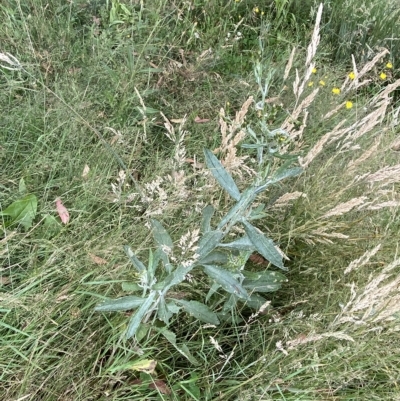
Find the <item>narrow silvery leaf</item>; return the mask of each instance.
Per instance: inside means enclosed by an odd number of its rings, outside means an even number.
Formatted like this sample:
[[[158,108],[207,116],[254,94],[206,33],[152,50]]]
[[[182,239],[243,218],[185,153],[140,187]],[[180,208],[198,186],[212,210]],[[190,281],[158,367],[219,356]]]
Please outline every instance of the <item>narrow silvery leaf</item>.
[[[204,258],[206,256],[217,247],[223,236],[223,232],[221,231],[216,230],[214,231],[210,231],[203,235],[199,242],[198,247],[197,253],[198,253],[200,258]]]
[[[143,290],[143,288],[138,285],[140,284],[133,282],[123,282],[122,285],[122,290],[126,292],[134,292]]]
[[[286,270],[283,264],[281,254],[277,250],[274,245],[273,240],[269,239],[262,233],[249,223],[243,219],[242,224],[244,225],[246,233],[249,238],[254,245],[256,249],[263,257],[269,261],[274,265],[284,270]]]
[[[254,251],[255,247],[253,243],[252,243],[247,235],[246,235],[242,237],[229,243],[221,243],[217,246],[224,248],[232,250],[245,251]]]
[[[171,271],[172,267],[169,261],[169,254],[173,248],[173,244],[172,240],[170,236],[166,230],[158,220],[152,218],[151,222],[153,229],[153,235],[155,240],[159,246],[159,248],[161,251],[160,255],[166,269],[168,273]]]
[[[196,261],[196,265],[215,264],[224,264],[228,263],[228,257],[226,253],[218,251],[213,251],[203,258],[200,259]]]
[[[203,209],[202,214],[203,215],[202,220],[201,227],[201,231],[203,234],[209,232],[211,229],[210,222],[215,210],[213,206],[212,205],[208,205]]]
[[[179,284],[183,281],[184,281],[186,275],[192,270],[194,265],[186,266],[180,265],[161,282],[156,284],[153,288],[158,290],[162,290],[164,294],[173,286]]]
[[[248,298],[248,293],[242,286],[230,271],[225,270],[215,266],[206,265],[204,268],[205,273],[219,284],[224,290],[241,298]]]
[[[174,299],[175,303],[182,305],[185,310],[191,315],[203,322],[208,323],[215,325],[219,325],[219,320],[216,314],[210,310],[207,306],[199,302],[195,301],[187,301]]]
[[[246,305],[251,308],[257,310],[259,310],[267,301],[266,299],[258,294],[253,294],[245,301],[245,305]]]
[[[138,308],[140,306],[143,304],[144,300],[143,298],[135,296],[128,296],[120,298],[107,300],[101,304],[95,307],[95,311],[102,312],[120,311],[124,311]]]
[[[134,336],[143,318],[150,309],[153,303],[156,293],[155,291],[152,291],[149,295],[144,301],[140,307],[136,312],[131,318],[128,326],[126,334],[126,338],[128,339]]]
[[[208,302],[213,294],[221,287],[218,283],[213,283],[210,289],[207,294],[205,302],[208,303]]]
[[[169,325],[169,319],[172,317],[173,313],[167,308],[166,303],[164,297],[162,297],[159,302],[158,307],[157,314],[158,318],[162,321],[167,325]]]
[[[125,252],[132,263],[136,269],[140,272],[144,272],[146,269],[146,268],[142,262],[138,259],[132,250],[129,246],[125,245],[124,248]]]
[[[213,175],[220,185],[228,192],[231,197],[237,201],[239,201],[241,196],[240,192],[231,176],[225,169],[220,162],[212,152],[208,149],[204,149],[205,159],[207,166],[210,170]]]
[[[277,171],[274,175],[271,180],[271,183],[275,183],[282,180],[286,178],[293,177],[299,175],[303,172],[303,169],[299,167],[296,167],[292,168],[287,168],[280,170],[279,168]]]
[[[154,238],[159,245],[161,246],[165,246],[170,249],[172,249],[173,245],[172,239],[166,230],[158,220],[152,218],[151,222],[153,229],[153,234]]]

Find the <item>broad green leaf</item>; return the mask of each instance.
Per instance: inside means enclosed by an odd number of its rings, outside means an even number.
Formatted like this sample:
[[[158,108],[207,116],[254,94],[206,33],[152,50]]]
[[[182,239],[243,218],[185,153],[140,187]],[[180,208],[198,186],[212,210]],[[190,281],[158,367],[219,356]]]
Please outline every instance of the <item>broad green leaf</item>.
[[[223,237],[223,235],[224,235],[222,231],[217,230],[215,231],[210,231],[203,235],[199,242],[197,253],[198,253],[200,258],[204,258],[205,257],[212,251],[216,248]]]
[[[175,333],[165,329],[163,329],[158,331],[174,346],[176,350],[189,360],[192,364],[197,365],[200,363],[193,357],[188,348],[185,344],[178,346],[176,342],[176,337]]]
[[[203,209],[202,214],[201,232],[204,234],[210,231],[211,231],[211,227],[210,223],[215,210],[213,206],[212,205],[208,205]]]
[[[138,283],[132,282],[123,282],[122,285],[122,290],[126,292],[132,292],[141,291],[143,290],[142,287],[139,286]]]
[[[21,195],[25,195],[27,191],[27,188],[23,177],[22,176],[19,182],[19,192]]]
[[[0,216],[8,217],[5,222],[5,225],[8,226],[17,223],[21,224],[27,231],[32,225],[33,219],[35,218],[37,211],[37,198],[34,194],[30,194],[14,202],[5,209],[0,212]]]
[[[232,294],[234,294],[240,298],[248,298],[248,293],[234,276],[231,272],[215,266],[210,265],[206,265],[204,268],[205,273],[214,280],[226,291]]]
[[[60,224],[54,216],[48,214],[44,216],[44,223],[42,227],[43,237],[48,238],[50,238],[60,232],[61,228]]]
[[[132,250],[129,246],[125,245],[124,248],[126,254],[132,263],[133,265],[140,273],[146,271],[146,267],[145,266],[136,256]]]
[[[131,318],[128,326],[126,334],[126,338],[128,339],[134,336],[143,318],[149,311],[150,310],[157,292],[153,291],[152,291],[144,301],[140,307],[136,312]]]
[[[199,259],[196,263],[196,265],[213,264],[224,264],[228,263],[228,257],[226,253],[218,251],[213,251],[203,258]]]
[[[120,311],[124,311],[133,309],[137,308],[143,304],[144,300],[143,298],[135,296],[128,296],[120,298],[108,300],[99,305],[95,307],[95,311],[102,312]]]
[[[253,243],[252,243],[247,235],[246,235],[242,237],[229,243],[221,243],[217,246],[224,248],[232,250],[245,251],[254,251],[255,247]]]
[[[276,249],[272,240],[269,239],[262,233],[249,223],[244,220],[242,220],[246,233],[249,238],[254,245],[256,249],[263,257],[269,261],[274,265],[284,270],[288,270],[284,266],[282,260],[282,256]]]
[[[231,197],[237,201],[239,201],[241,197],[240,192],[231,176],[225,169],[220,162],[212,152],[208,149],[204,149],[205,159],[207,166],[210,170],[213,175],[220,185],[228,192]]]
[[[182,300],[174,299],[174,302],[183,306],[184,309],[191,315],[203,322],[208,323],[215,325],[220,324],[217,315],[213,312],[205,305],[199,302],[195,301],[186,301]]]

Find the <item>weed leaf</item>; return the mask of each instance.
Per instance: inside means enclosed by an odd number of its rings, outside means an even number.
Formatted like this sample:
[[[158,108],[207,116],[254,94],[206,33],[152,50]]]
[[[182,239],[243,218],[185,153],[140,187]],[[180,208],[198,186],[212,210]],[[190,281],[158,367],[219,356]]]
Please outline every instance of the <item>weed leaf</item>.
[[[222,287],[226,291],[239,297],[245,299],[249,297],[247,292],[238,281],[231,272],[211,265],[205,265],[204,268],[205,273]]]
[[[153,229],[153,235],[155,240],[159,246],[161,253],[160,255],[165,267],[168,272],[171,272],[172,268],[170,263],[168,254],[172,250],[173,246],[172,240],[170,236],[166,230],[158,220],[152,218],[151,222]]]
[[[16,223],[20,223],[27,231],[32,225],[33,219],[35,218],[37,211],[37,198],[34,194],[30,194],[16,201],[11,204],[4,210],[0,214],[2,216],[9,217],[5,222],[6,227]]]
[[[276,291],[281,288],[283,282],[287,281],[286,277],[282,274],[278,272],[270,271],[265,271],[260,273],[246,272],[242,272],[245,277],[243,282],[243,286],[251,293],[256,292],[272,292]]]
[[[125,311],[135,309],[142,305],[144,301],[144,299],[140,297],[134,296],[128,296],[120,298],[108,300],[99,305],[95,307],[95,311],[100,312]]]
[[[231,197],[237,201],[239,201],[241,197],[240,192],[231,176],[225,169],[220,162],[212,152],[208,149],[204,149],[205,159],[207,166],[215,178],[224,189],[228,192]]]
[[[219,325],[219,320],[216,314],[210,310],[207,306],[199,302],[195,301],[187,301],[175,299],[174,300],[176,303],[182,305],[185,310],[191,315],[203,322],[208,323],[215,325]]]
[[[199,242],[197,253],[199,254],[200,258],[204,258],[206,256],[217,247],[223,236],[223,232],[218,230],[214,230],[216,231],[210,231],[203,235]]]
[[[138,329],[143,318],[150,309],[154,300],[156,293],[155,291],[152,291],[149,295],[144,301],[140,307],[132,317],[131,317],[126,334],[126,338],[128,339],[134,336],[137,330]]]
[[[247,251],[254,251],[255,247],[247,235],[246,235],[242,237],[229,243],[219,244],[218,247],[220,247],[225,248],[230,250]]]
[[[146,271],[146,267],[145,266],[136,256],[132,250],[129,246],[125,245],[124,248],[126,254],[132,263],[135,268],[139,271],[139,273]]]
[[[211,227],[210,222],[215,210],[213,206],[212,205],[208,205],[203,209],[202,214],[203,215],[201,225],[201,232],[204,234],[210,231],[211,231]]]
[[[272,240],[266,238],[264,234],[262,233],[249,223],[243,219],[242,223],[244,226],[247,235],[253,244],[256,249],[263,257],[269,261],[274,265],[284,270],[286,270],[283,264],[281,255],[276,249]]]

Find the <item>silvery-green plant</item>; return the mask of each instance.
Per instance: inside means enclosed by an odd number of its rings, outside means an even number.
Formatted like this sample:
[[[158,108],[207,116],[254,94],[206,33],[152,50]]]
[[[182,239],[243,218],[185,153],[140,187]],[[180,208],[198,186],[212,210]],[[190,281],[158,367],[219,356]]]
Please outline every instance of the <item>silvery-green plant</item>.
[[[266,300],[260,293],[266,293],[278,290],[286,277],[277,271],[267,270],[254,273],[245,270],[246,261],[253,252],[257,252],[276,267],[285,270],[282,253],[275,247],[274,243],[251,223],[264,216],[262,205],[252,209],[253,202],[262,191],[288,177],[296,176],[302,172],[299,167],[290,167],[287,162],[271,174],[268,166],[262,169],[251,185],[241,193],[232,177],[212,152],[206,149],[204,153],[207,166],[219,184],[237,202],[213,228],[211,222],[215,209],[209,205],[203,209],[201,225],[201,234],[195,256],[191,261],[174,265],[170,256],[174,245],[170,235],[158,220],[151,220],[153,234],[157,247],[155,251],[150,251],[147,266],[137,257],[130,247],[126,246],[125,250],[139,276],[138,282],[130,286],[133,295],[107,300],[94,309],[100,312],[135,310],[129,322],[126,333],[127,338],[133,337],[142,324],[152,319],[158,319],[168,327],[172,317],[183,311],[208,324],[217,325],[233,316],[238,302],[256,309],[265,304]],[[204,301],[178,299],[175,295],[177,288],[193,270],[206,274],[210,280],[210,289]],[[244,234],[230,243],[225,240],[235,226],[241,226],[244,230]],[[174,333],[165,329],[163,334],[175,344]],[[212,304],[211,300],[218,290],[218,301]],[[225,298],[219,294],[222,289]]]

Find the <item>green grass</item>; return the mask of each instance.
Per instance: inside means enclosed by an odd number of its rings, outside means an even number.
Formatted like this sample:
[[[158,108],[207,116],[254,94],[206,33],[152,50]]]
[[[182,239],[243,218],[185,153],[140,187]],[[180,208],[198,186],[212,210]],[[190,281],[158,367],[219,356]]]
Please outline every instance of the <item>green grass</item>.
[[[372,200],[377,189],[352,181],[354,176],[398,164],[398,153],[390,149],[399,132],[390,113],[399,105],[390,106],[385,120],[358,142],[361,148],[339,153],[335,143],[326,148],[300,178],[288,180],[260,197],[268,205],[286,192],[301,191],[308,195],[281,209],[267,209],[267,216],[259,226],[288,254],[288,281],[279,292],[268,294],[273,307],[250,324],[242,323],[205,327],[185,314],[171,324],[179,346],[185,343],[199,364],[189,363],[151,324],[138,343],[123,338],[130,313],[97,314],[93,308],[104,299],[127,295],[120,284],[137,279],[122,247],[128,243],[144,261],[153,245],[146,213],[163,207],[159,217],[176,242],[187,231],[198,227],[200,215],[195,205],[219,204],[219,216],[227,210],[230,201],[189,165],[182,166],[190,184],[190,194],[184,201],[169,186],[167,206],[157,197],[149,205],[131,194],[157,178],[171,174],[175,145],[166,137],[161,112],[169,119],[186,119],[185,156],[203,163],[202,148],[216,149],[221,143],[218,121],[221,107],[233,118],[249,95],[258,96],[252,68],[257,60],[274,72],[269,97],[280,96],[283,107],[272,119],[277,128],[296,104],[291,92],[294,70],[285,84],[282,79],[287,60],[294,44],[299,48],[293,67],[302,71],[315,17],[312,1],[298,13],[298,1],[269,1],[262,5],[254,1],[151,1],[30,1],[6,0],[0,6],[0,53],[11,53],[25,68],[16,72],[0,68],[0,211],[22,196],[20,184],[22,178],[28,192],[38,196],[38,213],[31,228],[11,227],[0,235],[0,398],[6,400],[295,400],[392,400],[400,398],[397,315],[390,321],[336,324],[335,319],[352,294],[349,285],[354,282],[356,291],[362,291],[371,279],[396,258],[399,227],[399,208],[352,212],[325,221],[321,216],[340,203],[366,194]],[[343,117],[352,122],[361,119],[364,105],[383,88],[377,76],[387,60],[396,60],[398,41],[384,42],[385,37],[399,37],[395,13],[387,14],[382,2],[373,2],[372,11],[386,16],[374,22],[350,15],[347,2],[327,2],[321,27],[322,43],[316,55],[318,71],[314,85],[327,75],[327,86],[309,108],[310,116],[298,151],[304,154]],[[337,105],[329,87],[341,83],[351,68],[351,53],[360,66],[372,58],[362,53],[363,46],[387,46],[392,53],[371,74],[375,81],[353,95],[354,109],[340,111],[337,117],[322,122],[321,116]],[[45,224],[46,215],[57,217],[54,200],[59,196],[70,212],[70,222],[51,231]],[[188,299],[201,299],[210,286],[201,275],[180,289]],[[369,263],[347,276],[343,272],[350,262],[380,243],[382,248]],[[158,362],[155,376],[123,368],[123,364],[151,358]],[[375,153],[351,173],[348,166],[377,140],[381,141]],[[110,184],[116,184],[120,170],[129,172],[118,202]],[[313,231],[323,228],[349,236],[345,239],[331,238],[329,243]],[[326,335],[290,349],[288,342],[314,335]],[[398,182],[385,186],[387,199],[397,199]],[[161,379],[172,394],[163,394],[148,385]],[[245,121],[254,128],[260,119],[252,108]],[[360,42],[353,40],[354,27],[361,23]],[[218,351],[210,341],[212,335],[224,352]],[[246,321],[251,313],[245,309],[238,312]],[[91,168],[87,176],[81,177],[86,164]],[[280,340],[287,355],[275,346]],[[395,64],[391,83],[399,73]],[[338,338],[338,331],[354,339]],[[241,189],[246,183],[246,177],[238,182]],[[196,124],[196,117],[210,120]],[[260,54],[259,37],[265,48]],[[238,30],[243,38],[235,41]]]

